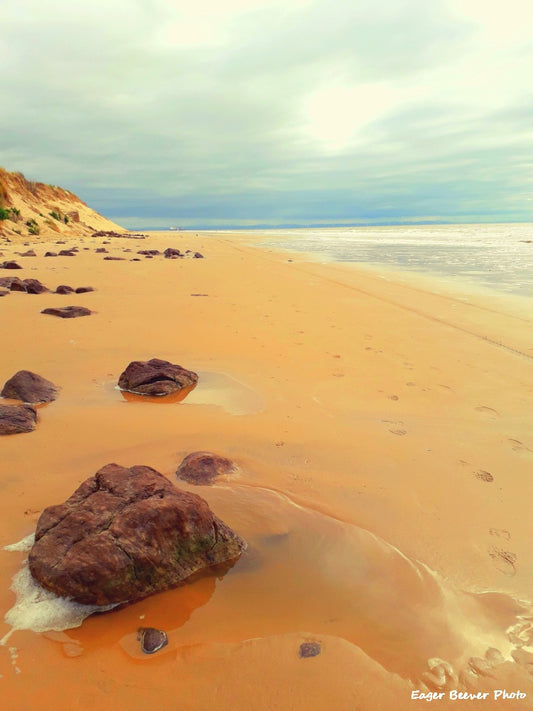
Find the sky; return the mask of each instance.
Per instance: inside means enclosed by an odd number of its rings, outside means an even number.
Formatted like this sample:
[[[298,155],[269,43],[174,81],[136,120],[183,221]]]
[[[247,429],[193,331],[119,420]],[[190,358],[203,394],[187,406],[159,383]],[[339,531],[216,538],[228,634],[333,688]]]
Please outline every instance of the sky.
[[[157,0],[0,0],[0,57],[2,96],[0,100],[0,166],[24,173],[28,178],[68,188],[101,213],[128,228],[365,224],[426,221],[476,222],[533,221],[533,2],[529,0]]]

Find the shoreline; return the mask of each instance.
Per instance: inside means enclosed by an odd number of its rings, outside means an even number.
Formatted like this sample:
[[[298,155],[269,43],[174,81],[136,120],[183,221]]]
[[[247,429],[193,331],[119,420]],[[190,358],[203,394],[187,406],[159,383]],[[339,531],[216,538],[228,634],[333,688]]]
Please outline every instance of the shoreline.
[[[1,547],[31,533],[42,507],[64,500],[83,479],[111,460],[124,465],[148,464],[170,477],[184,454],[197,450],[215,451],[235,460],[240,473],[224,485],[193,490],[211,502],[216,513],[253,541],[250,572],[233,572],[222,581],[188,586],[101,618],[90,618],[73,635],[85,651],[75,660],[58,659],[90,670],[96,648],[119,679],[127,675],[132,652],[128,629],[139,610],[173,630],[167,656],[161,656],[151,684],[162,674],[172,651],[179,663],[191,645],[202,645],[202,672],[212,681],[218,678],[211,665],[224,644],[232,647],[222,669],[235,654],[248,666],[247,682],[233,689],[234,709],[246,708],[248,681],[270,674],[280,699],[279,708],[291,708],[290,682],[272,657],[284,659],[295,680],[301,673],[289,653],[291,635],[302,633],[323,638],[330,652],[317,659],[315,698],[306,698],[307,671],[301,679],[307,708],[319,708],[332,691],[326,680],[330,674],[347,695],[357,693],[350,681],[358,668],[367,682],[378,677],[383,708],[410,708],[409,684],[424,678],[423,657],[447,659],[457,673],[488,647],[500,647],[505,658],[513,646],[504,630],[520,617],[518,601],[530,597],[533,568],[527,512],[531,490],[531,348],[523,314],[509,314],[499,298],[489,304],[438,293],[345,265],[317,264],[249,244],[250,236],[184,232],[150,233],[146,241],[112,240],[107,249],[125,261],[105,261],[93,250],[107,239],[76,239],[80,251],[75,258],[45,258],[41,255],[18,259],[24,267],[16,276],[39,278],[45,284],[93,285],[97,291],[75,296],[10,294],[0,301],[6,324],[6,346],[0,354],[2,383],[18,369],[31,369],[63,387],[58,401],[40,409],[37,431],[3,438],[3,494],[0,511],[6,526]],[[129,360],[161,357],[208,374],[194,398],[177,405],[129,402],[115,388],[117,376]],[[15,633],[22,675],[36,694],[29,656],[57,644],[31,633]],[[171,246],[201,252],[206,259],[166,260],[161,256],[130,263],[138,249]],[[14,554],[0,551],[2,617],[14,601],[8,585],[21,560]],[[96,313],[67,323],[39,313],[53,302],[86,305]],[[185,675],[166,690],[192,697],[200,680],[198,669],[185,662]],[[499,690],[523,671],[518,662],[495,665],[495,685]],[[179,625],[163,607],[174,600],[197,612]],[[1,684],[15,694],[16,683],[4,654],[0,656]],[[426,610],[436,625],[427,631],[416,618],[416,609]],[[113,693],[121,709],[129,693],[116,687]],[[391,705],[394,690],[400,689],[406,705]],[[271,588],[271,579],[286,580],[286,589]],[[49,661],[52,679],[63,665]],[[71,681],[76,692],[90,682]],[[97,639],[108,624],[104,646]],[[399,635],[393,644],[386,629]],[[1,622],[0,637],[9,629]]]

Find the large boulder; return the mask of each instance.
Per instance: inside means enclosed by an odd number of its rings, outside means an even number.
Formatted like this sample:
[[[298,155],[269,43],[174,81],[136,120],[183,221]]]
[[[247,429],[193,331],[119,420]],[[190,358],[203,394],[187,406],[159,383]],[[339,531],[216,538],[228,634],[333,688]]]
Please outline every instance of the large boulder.
[[[37,418],[36,410],[30,405],[22,404],[20,405],[0,405],[0,435],[5,435],[29,432],[35,429]]]
[[[43,284],[39,280],[31,278],[28,278],[23,280],[13,280],[11,287],[10,287],[12,291],[20,291],[25,292],[29,294],[42,294],[50,290]]]
[[[34,578],[46,589],[80,603],[102,605],[134,601],[181,584],[193,574],[224,562],[235,561],[246,547],[245,541],[214,515],[206,501],[194,494],[181,491],[162,475],[146,465],[128,468],[109,463],[83,483],[65,503],[49,507],[43,511],[38,521],[34,544],[29,555],[29,567]]]
[[[154,358],[148,361],[132,361],[119,377],[118,385],[123,390],[151,396],[163,396],[196,385],[198,378],[197,374],[180,366],[161,359]]]
[[[235,471],[236,467],[234,463],[229,459],[214,453],[200,451],[191,453],[185,457],[179,466],[176,472],[177,477],[190,483],[197,485],[210,485],[217,479],[222,476],[227,475]]]
[[[43,403],[50,402],[56,399],[58,392],[58,388],[50,381],[35,373],[25,370],[19,371],[6,382],[1,392],[2,396],[7,398],[21,400],[27,403]]]

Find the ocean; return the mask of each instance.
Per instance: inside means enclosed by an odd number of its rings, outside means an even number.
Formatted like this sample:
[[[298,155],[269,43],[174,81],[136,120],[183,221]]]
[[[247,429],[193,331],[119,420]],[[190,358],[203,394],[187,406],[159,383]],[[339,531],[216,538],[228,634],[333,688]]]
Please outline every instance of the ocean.
[[[261,246],[309,253],[321,262],[348,262],[388,267],[392,269],[443,277],[516,295],[533,297],[533,223],[515,223],[511,224],[480,224],[399,226],[279,229],[255,231],[266,236]]]

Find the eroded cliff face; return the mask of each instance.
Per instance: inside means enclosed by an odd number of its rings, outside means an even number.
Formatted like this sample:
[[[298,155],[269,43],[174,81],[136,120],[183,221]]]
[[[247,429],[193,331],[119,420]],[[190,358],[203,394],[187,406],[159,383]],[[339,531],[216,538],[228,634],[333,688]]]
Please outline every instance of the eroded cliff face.
[[[44,241],[63,235],[68,237],[79,236],[90,236],[93,232],[101,230],[124,231],[121,227],[96,212],[89,207],[73,193],[59,187],[28,180],[20,173],[11,173],[0,167],[0,238],[6,238],[13,242]]]

